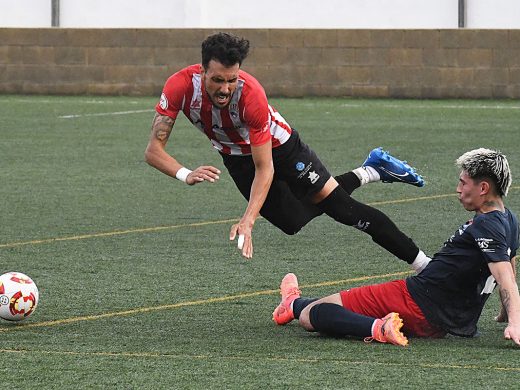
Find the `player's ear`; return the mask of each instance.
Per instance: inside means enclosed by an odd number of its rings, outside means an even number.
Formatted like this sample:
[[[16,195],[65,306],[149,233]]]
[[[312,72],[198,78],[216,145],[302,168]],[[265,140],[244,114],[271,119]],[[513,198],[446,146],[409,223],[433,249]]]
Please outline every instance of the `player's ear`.
[[[492,188],[489,182],[485,180],[482,180],[480,183],[480,193],[481,195],[485,195],[489,193],[492,189]]]

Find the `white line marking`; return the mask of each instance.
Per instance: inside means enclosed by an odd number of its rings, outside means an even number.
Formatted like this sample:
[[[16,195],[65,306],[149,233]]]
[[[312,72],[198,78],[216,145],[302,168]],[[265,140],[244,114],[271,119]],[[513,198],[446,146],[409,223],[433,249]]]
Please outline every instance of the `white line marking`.
[[[69,104],[73,103],[84,104],[100,104],[104,105],[109,104],[121,104],[121,101],[113,100],[93,100],[75,101],[71,99],[58,99],[60,98],[52,99],[41,99],[35,97],[34,99],[28,98],[0,98],[0,103],[18,103],[41,104]],[[142,104],[142,102],[133,100],[135,101],[128,101],[123,103],[133,105]]]
[[[341,107],[354,108],[365,108],[369,107],[380,108],[388,108],[407,109],[411,108],[428,109],[495,109],[499,110],[506,109],[516,110],[520,109],[520,106],[506,105],[438,105],[434,104],[430,105],[418,104],[419,105],[411,104],[404,104],[400,105],[396,104],[357,104],[345,103],[340,105]]]
[[[363,103],[345,103],[340,105],[340,107],[351,108],[366,108],[371,107],[380,108],[403,109],[407,109],[411,108],[418,109],[474,109],[505,110],[520,110],[520,106],[508,105],[461,105],[463,104],[448,105],[444,104],[440,105],[435,104],[429,105],[408,103],[402,104],[379,104],[376,102],[372,102],[367,104]],[[137,110],[113,112],[82,114],[76,114],[59,116],[60,119],[71,119],[85,117],[93,117],[102,116],[121,115],[132,114],[150,112],[154,112],[154,109],[148,109],[144,110]],[[314,105],[312,104],[305,104],[308,106]]]
[[[149,112],[153,112],[156,110],[152,109],[148,109],[144,110],[137,110],[125,111],[111,112],[101,113],[81,114],[77,114],[60,116],[57,118],[64,119],[69,119],[85,117],[93,117],[104,116],[121,115],[132,114]]]

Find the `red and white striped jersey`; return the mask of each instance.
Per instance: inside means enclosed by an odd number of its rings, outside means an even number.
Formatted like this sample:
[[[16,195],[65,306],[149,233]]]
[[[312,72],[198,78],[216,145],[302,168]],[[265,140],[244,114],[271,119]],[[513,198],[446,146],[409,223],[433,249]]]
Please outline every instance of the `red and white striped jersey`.
[[[160,101],[156,106],[157,113],[176,119],[178,113],[182,110],[186,117],[201,131],[209,138],[214,148],[225,154],[236,155],[251,155],[251,145],[257,146],[263,144],[271,139],[273,148],[285,143],[289,138],[292,131],[290,126],[280,114],[268,104],[264,89],[254,77],[240,69],[237,87],[232,96],[229,105],[223,109],[215,108],[206,93],[201,76],[201,64],[187,67],[172,75],[165,83]]]

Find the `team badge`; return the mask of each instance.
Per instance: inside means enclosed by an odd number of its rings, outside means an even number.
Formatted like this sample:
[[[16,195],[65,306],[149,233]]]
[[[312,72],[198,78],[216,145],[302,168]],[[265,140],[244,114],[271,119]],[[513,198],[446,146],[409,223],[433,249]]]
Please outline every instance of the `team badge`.
[[[163,93],[162,92],[160,99],[160,107],[164,110],[166,110],[168,106],[168,100],[165,94]]]
[[[305,164],[302,162],[298,162],[296,165],[296,170],[300,172],[305,168]]]

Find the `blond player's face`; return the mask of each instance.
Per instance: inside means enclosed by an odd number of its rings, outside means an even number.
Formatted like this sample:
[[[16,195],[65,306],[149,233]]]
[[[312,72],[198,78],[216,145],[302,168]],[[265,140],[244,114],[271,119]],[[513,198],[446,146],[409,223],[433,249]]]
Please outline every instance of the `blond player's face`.
[[[202,70],[203,81],[205,89],[210,99],[214,106],[220,109],[227,107],[237,86],[240,66],[238,63],[232,66],[227,67],[215,60],[210,60],[207,67]]]
[[[482,204],[482,200],[480,196],[482,191],[481,182],[473,180],[465,171],[461,171],[459,178],[459,182],[456,190],[458,194],[459,200],[465,209],[469,211],[474,211],[479,209]]]

